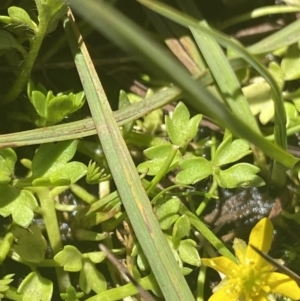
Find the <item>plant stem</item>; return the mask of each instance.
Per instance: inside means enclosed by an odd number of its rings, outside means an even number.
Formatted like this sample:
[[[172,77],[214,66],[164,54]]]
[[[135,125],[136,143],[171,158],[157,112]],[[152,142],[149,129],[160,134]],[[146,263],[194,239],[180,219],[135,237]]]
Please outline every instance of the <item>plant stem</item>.
[[[203,200],[198,207],[196,211],[196,215],[198,216],[201,215],[201,214],[206,207],[208,203],[211,199],[211,197],[207,197],[207,195],[213,195],[217,189],[218,188],[218,184],[214,177],[213,181],[212,186],[211,186],[209,191]]]
[[[11,88],[2,98],[1,105],[4,105],[9,103],[16,99],[22,91],[28,80],[30,76],[31,72],[44,38],[47,32],[48,26],[48,21],[47,19],[40,22],[35,32],[34,36],[30,41],[30,49],[22,65],[21,70],[14,82]]]
[[[151,191],[160,181],[167,173],[178,151],[179,147],[180,146],[174,145],[173,145],[171,150],[163,165],[160,170],[152,180],[150,184],[146,189],[147,193],[149,194]]]
[[[43,216],[51,248],[54,256],[63,249],[63,246],[56,213],[55,208],[54,200],[49,189],[44,187],[40,187],[36,189],[36,194],[37,192],[39,198],[41,207],[43,212]],[[68,273],[64,271],[62,267],[56,267],[56,271],[60,292],[66,292],[67,287],[71,285]]]

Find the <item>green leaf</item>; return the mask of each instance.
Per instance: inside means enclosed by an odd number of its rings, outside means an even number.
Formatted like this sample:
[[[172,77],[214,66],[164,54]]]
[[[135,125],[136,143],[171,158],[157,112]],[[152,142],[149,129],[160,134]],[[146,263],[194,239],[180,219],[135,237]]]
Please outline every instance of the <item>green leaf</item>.
[[[12,214],[12,218],[16,224],[24,228],[28,227],[34,217],[34,210],[39,207],[37,201],[34,196],[30,191],[24,190],[19,190],[10,186],[6,185],[4,186],[0,186],[0,193],[1,197],[0,206],[0,215],[6,217]]]
[[[85,98],[83,92],[80,92],[78,96],[72,93],[70,93],[67,95],[60,95],[61,93],[56,96],[53,96],[49,102],[47,104],[47,125],[52,125],[57,123],[61,121],[67,116],[78,110],[83,106]]]
[[[157,217],[159,220],[163,219],[168,216],[172,215],[177,214],[180,208],[180,203],[181,205],[180,199],[176,197],[172,198],[168,199],[170,200],[164,201],[163,199],[158,201],[155,206],[154,211],[155,212]]]
[[[281,62],[281,66],[282,70],[284,73],[284,78],[286,81],[299,79],[300,77],[300,62],[299,58],[300,52],[298,46],[298,44],[294,44],[290,46],[289,47]]]
[[[182,261],[188,264],[195,266],[200,266],[201,262],[199,254],[197,248],[197,243],[194,241],[190,239],[185,240],[181,241],[178,249],[179,255]]]
[[[48,28],[47,33],[50,33],[56,29],[58,23],[63,16],[66,12],[67,11],[67,7],[63,1],[59,0],[35,0],[37,7],[39,15],[39,19],[40,23],[44,22],[46,27],[46,24]]]
[[[287,119],[287,128],[291,127],[291,126],[299,124],[299,116],[298,111],[294,103],[286,102],[285,101],[284,106],[286,111]]]
[[[119,110],[130,106],[131,104],[130,100],[125,91],[121,90],[119,94],[119,101],[118,106]],[[131,132],[133,127],[135,123],[134,120],[123,125],[122,128],[123,137],[125,138],[128,137]]]
[[[225,188],[234,188],[238,187],[245,186],[257,187],[265,185],[265,183],[262,178],[256,175],[260,170],[259,168],[253,165],[246,163],[239,163],[225,170],[221,170],[219,175],[215,175],[217,180],[220,187]]]
[[[4,185],[9,183],[12,179],[16,161],[17,161],[17,157],[14,151],[10,148],[6,148],[4,149],[0,149],[0,185]]]
[[[5,293],[9,288],[9,284],[13,281],[12,276],[13,278],[14,274],[7,274],[9,275],[5,275],[0,281],[0,299],[1,301],[3,297],[4,299]]]
[[[15,251],[22,259],[32,263],[41,263],[44,259],[47,248],[47,242],[44,237],[39,227],[34,224],[32,224],[26,229],[16,226],[14,226],[11,230],[15,238],[16,244],[14,244],[13,248]]]
[[[172,235],[172,241],[175,248],[178,248],[179,244],[181,239],[189,234],[191,227],[189,218],[185,215],[182,215],[181,217],[177,219],[174,225]]]
[[[84,293],[82,292],[76,292],[75,288],[71,285],[67,287],[66,293],[61,293],[60,295],[62,300],[71,301],[77,301],[84,296]]]
[[[52,295],[53,291],[53,285],[51,281],[47,279],[42,277],[38,272],[33,272],[26,276],[26,277],[22,282],[19,287],[17,291],[19,294],[23,294],[23,296],[22,301],[47,301],[51,300]]]
[[[254,116],[255,115],[259,114],[259,119],[262,124],[268,123],[274,116],[274,106],[273,101],[271,97],[271,90],[269,84],[264,80],[260,78],[260,81],[257,81],[247,86],[242,89],[250,105],[250,108]]]
[[[104,276],[97,270],[93,263],[89,260],[84,260],[83,263],[83,269],[80,271],[79,284],[80,287],[84,293],[89,294],[92,290],[97,293],[104,292],[107,288],[107,283]]]
[[[277,62],[273,61],[271,61],[269,65],[268,69],[271,74],[276,81],[280,89],[282,90],[284,86],[285,82],[284,77],[284,73],[280,66]]]
[[[137,257],[137,265],[140,271],[145,272],[145,271],[149,271],[149,269],[150,267],[146,257],[142,250],[140,248],[139,253]]]
[[[32,118],[36,125],[40,127],[53,125],[63,120],[67,116],[71,114],[80,109],[83,105],[85,101],[85,95],[83,91],[76,94],[72,93],[59,93],[55,96],[52,91],[48,91],[43,85],[39,83],[36,86],[31,79],[28,81],[27,90],[28,98],[34,107],[38,115],[39,116],[33,116]]]
[[[12,233],[10,232],[8,232],[5,236],[5,237],[0,239],[0,266],[5,259],[10,250],[12,245],[14,241],[14,237]],[[0,287],[1,285],[1,280],[0,282]],[[0,291],[1,293],[1,288]]]
[[[16,23],[15,24],[28,26],[29,28],[35,32],[37,28],[37,25],[33,22],[28,14],[25,10],[20,7],[12,6],[11,5],[8,9],[8,15],[10,16],[12,23]]]
[[[211,162],[210,162],[204,158],[200,157],[194,157],[196,158],[191,158],[185,159],[181,161],[180,166],[183,170],[178,173],[176,177],[176,182],[187,185],[190,184],[195,184],[195,183],[204,179],[208,177],[212,172],[213,171]]]
[[[172,143],[179,146],[185,150],[189,142],[196,136],[198,129],[199,123],[203,115],[196,115],[190,119],[190,115],[189,111],[183,102],[179,102],[174,111],[172,117],[166,116],[165,122],[166,124],[168,134]]]
[[[213,163],[215,165],[220,166],[234,162],[251,153],[252,152],[249,148],[249,143],[246,141],[241,139],[237,139],[233,141],[232,142],[232,137],[230,134],[220,145],[217,149],[215,155],[215,157]]]
[[[106,255],[102,252],[92,252],[90,253],[85,253],[84,256],[85,258],[89,258],[93,263],[99,263],[103,261],[106,257]]]
[[[27,54],[27,52],[23,46],[14,38],[12,34],[5,30],[0,30],[0,50],[11,49],[15,49],[19,51],[22,55],[24,58]]]
[[[160,227],[163,231],[169,229],[180,216],[177,214],[180,208],[180,200],[177,198],[172,198],[166,201],[163,199],[158,201],[155,206],[154,211],[156,214],[159,221]]]
[[[38,114],[40,116],[45,119],[47,118],[47,107],[46,98],[44,94],[41,92],[36,90],[31,92],[31,97],[29,97],[30,100]]]
[[[145,150],[144,153],[149,160],[139,164],[137,168],[140,173],[145,173],[146,171],[148,175],[156,175],[160,170],[167,159],[169,154],[173,149],[173,146],[170,144],[164,144],[166,145],[162,145],[151,147]],[[178,151],[170,166],[169,170],[171,170],[176,167],[177,164],[181,158],[181,154]]]
[[[87,167],[83,163],[77,162],[68,162],[75,154],[77,146],[77,141],[69,141],[60,142],[55,144],[51,143],[41,145],[34,156],[32,163],[32,175],[29,179],[19,180],[20,183],[37,186],[61,186],[68,185],[77,181],[86,174]]]
[[[66,271],[73,272],[77,272],[82,270],[82,255],[75,246],[68,245],[64,247],[64,249],[57,254],[55,255],[54,260],[58,262],[63,268]]]

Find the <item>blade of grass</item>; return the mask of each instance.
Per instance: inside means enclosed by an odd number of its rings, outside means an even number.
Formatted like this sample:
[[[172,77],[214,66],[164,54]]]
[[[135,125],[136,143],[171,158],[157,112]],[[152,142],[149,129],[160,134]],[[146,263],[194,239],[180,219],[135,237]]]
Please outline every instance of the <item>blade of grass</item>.
[[[20,132],[16,133],[0,135],[0,148],[9,147],[18,147],[27,145],[47,143],[57,141],[61,141],[81,138],[97,134],[94,123],[92,118],[87,118],[82,120],[54,126]],[[133,104],[123,109],[114,112],[114,116],[120,127],[130,121],[135,120],[156,109],[161,107],[170,102],[177,100],[182,95],[181,90],[176,87],[172,87],[159,92],[150,97],[145,100]]]
[[[174,59],[169,56],[166,51],[150,38],[136,25],[115,9],[104,2],[100,2],[91,0],[88,2],[83,2],[79,0],[71,0],[70,2],[77,12],[106,36],[120,46],[128,51],[137,53],[139,57],[143,56],[143,61],[151,62],[152,66],[157,70],[168,76],[180,87],[181,87],[187,96],[186,102],[191,106],[217,121],[224,127],[228,127],[233,134],[248,140],[265,152],[265,154],[281,163],[287,167],[293,167],[299,160],[281,148],[269,142],[252,130],[244,123],[239,120],[224,107],[221,103],[196,81],[192,79],[184,68]],[[192,22],[191,26],[200,27],[197,23]],[[236,47],[241,48],[239,44],[231,41]],[[242,48],[245,53],[249,56],[249,54]],[[256,64],[261,67],[259,63]]]
[[[208,36],[214,39],[224,47],[233,49],[259,73],[262,75],[269,84],[271,88],[273,98],[275,112],[274,117],[274,131],[275,143],[285,150],[287,146],[286,127],[286,115],[283,103],[280,89],[277,83],[265,67],[257,60],[253,57],[235,40],[231,39],[223,34],[209,28],[207,28],[199,24],[198,20],[178,11],[175,9],[165,4],[156,1],[142,0],[136,0],[154,11],[186,27],[193,27],[203,34]],[[284,185],[286,177],[285,172],[286,168],[279,162],[281,161],[276,159],[273,164],[271,176],[273,182],[280,187]],[[232,128],[227,124],[228,129],[232,132]],[[265,148],[263,151],[267,153]],[[236,119],[234,123],[237,123]],[[252,142],[249,138],[248,140]]]
[[[82,120],[54,126],[14,133],[0,135],[0,148],[11,147],[16,147],[53,142],[82,138],[96,134],[95,126],[92,118],[86,118]],[[182,97],[182,91],[176,87],[170,87],[165,90],[157,92],[157,93],[141,102],[135,103],[124,109],[114,112],[114,114],[119,126],[139,118],[150,112]],[[213,81],[210,73],[206,70],[201,77],[196,79],[203,85],[206,86],[213,83]],[[237,57],[229,61],[233,69],[237,70],[245,66],[245,62]]]
[[[167,46],[189,71],[195,78],[202,70],[206,69],[206,65],[200,56],[197,52],[198,50],[195,44],[190,40],[189,46],[191,50],[190,53],[193,53],[195,56],[191,57],[184,47],[183,43],[184,43],[188,36],[187,35],[188,32],[183,31],[183,28],[178,26],[178,25],[170,22],[169,20],[163,19],[157,14],[151,11],[146,9],[145,11],[148,17],[152,24],[156,29],[158,33],[162,36]],[[196,57],[196,61],[192,59]]]
[[[298,42],[300,39],[300,20],[296,20],[279,31],[271,35],[251,46],[247,48],[248,51],[253,54],[260,54],[267,53],[280,48],[291,45]]]
[[[182,300],[191,301],[194,299],[192,294],[173,256],[169,246],[160,228],[149,201],[124,140],[114,117],[100,81],[95,70],[84,43],[78,32],[71,12],[69,11],[68,16],[65,20],[64,25],[77,68],[87,97],[88,102],[98,135],[121,199],[134,230],[137,237],[159,285],[166,300],[178,301]]]
[[[254,130],[260,133],[260,130],[248,104],[247,100],[241,90],[240,84],[227,59],[223,51],[219,45],[214,39],[207,35],[203,34],[193,27],[189,27],[201,52],[206,61],[208,67],[211,72],[222,95],[232,112],[238,117],[242,118]],[[208,23],[203,18],[200,12],[194,2],[190,0],[178,0],[180,7],[186,10],[187,13],[195,15],[200,21],[199,23],[204,27],[209,28]]]
[[[224,29],[236,24],[252,19],[270,15],[275,14],[291,13],[295,13],[300,11],[300,7],[290,6],[276,5],[278,6],[267,6],[255,9],[252,11],[227,20],[223,22],[220,26],[220,29],[224,30]]]

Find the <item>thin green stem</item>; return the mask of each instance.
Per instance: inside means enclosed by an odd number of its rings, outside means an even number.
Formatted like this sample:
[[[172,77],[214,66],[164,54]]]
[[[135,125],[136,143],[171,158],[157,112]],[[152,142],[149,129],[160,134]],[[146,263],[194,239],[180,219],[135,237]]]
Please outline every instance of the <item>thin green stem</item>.
[[[90,205],[93,203],[95,203],[97,200],[97,198],[93,195],[89,193],[83,188],[76,184],[72,184],[70,187],[71,191],[77,196],[80,198],[85,202]]]
[[[40,22],[34,36],[30,41],[30,49],[22,65],[21,70],[13,84],[11,88],[2,98],[1,105],[4,105],[9,103],[16,99],[20,95],[30,76],[33,66],[35,62],[41,46],[44,38],[47,32],[48,25],[48,21],[43,20],[43,22]]]
[[[36,192],[39,198],[40,204],[43,211],[43,216],[51,248],[54,256],[63,249],[63,245],[59,228],[55,207],[55,203],[50,191],[46,188],[41,187],[36,189]],[[56,271],[60,292],[65,292],[68,286],[71,285],[68,273],[64,271],[62,267],[56,267]]]
[[[275,5],[277,6],[265,6],[261,8],[254,9],[253,11],[245,13],[246,14],[239,15],[230,19],[228,19],[221,24],[220,29],[224,30],[224,29],[242,22],[248,21],[248,20],[268,15],[267,16],[274,14],[293,13],[299,12],[300,8],[299,7],[291,6],[285,6],[279,5],[281,6]]]
[[[92,297],[87,299],[87,301],[99,301],[97,300],[106,301],[111,301],[123,299],[123,298],[137,294],[138,292],[137,288],[131,283],[128,283],[128,284],[115,288],[108,290],[107,290]],[[145,277],[140,280],[140,285],[146,290],[150,290],[157,291],[157,285],[155,282],[153,275],[152,274],[150,275]]]
[[[173,145],[171,150],[166,160],[160,170],[152,180],[150,184],[147,188],[146,190],[148,194],[151,192],[151,191],[159,182],[166,174],[168,172],[172,162],[174,159],[178,151],[179,147],[180,146]]]
[[[218,184],[214,177],[214,179],[208,193],[206,195],[203,201],[201,202],[196,211],[197,216],[201,215],[202,211],[203,212],[211,198],[210,196],[214,194],[218,187]]]
[[[202,265],[200,267],[198,276],[197,281],[196,301],[204,301],[204,287],[206,275],[206,266]]]
[[[181,205],[180,210],[180,214],[185,214],[188,216],[191,223],[195,229],[201,233],[209,242],[212,245],[217,249],[219,253],[228,258],[234,262],[236,262],[236,258],[235,257],[227,248],[220,239],[216,237],[216,236],[203,222],[186,207],[182,204]]]

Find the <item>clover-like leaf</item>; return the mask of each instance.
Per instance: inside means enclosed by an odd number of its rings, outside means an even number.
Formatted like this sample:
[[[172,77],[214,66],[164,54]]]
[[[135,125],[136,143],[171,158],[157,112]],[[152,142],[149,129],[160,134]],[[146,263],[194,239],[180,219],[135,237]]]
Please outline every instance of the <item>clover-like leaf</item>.
[[[87,167],[83,163],[77,162],[68,162],[75,154],[77,145],[77,141],[64,141],[54,144],[55,143],[44,144],[40,146],[35,155],[32,162],[32,176],[26,179],[19,180],[15,183],[24,185],[45,186],[59,186],[68,185],[77,181],[86,174]]]
[[[181,217],[177,219],[173,227],[172,236],[172,241],[175,248],[177,248],[179,245],[181,239],[189,234],[191,227],[190,221],[188,217],[186,215],[182,215]]]
[[[179,198],[175,197],[174,198],[170,198],[168,201],[160,200],[156,203],[154,210],[158,219],[160,220],[168,216],[178,213],[180,206],[181,203]]]
[[[234,188],[244,186],[248,186],[257,187],[265,185],[265,183],[262,178],[257,175],[260,170],[259,168],[253,165],[246,163],[239,163],[225,170],[220,170],[220,173],[215,175],[217,180],[220,187],[225,188]]]
[[[17,162],[17,157],[14,151],[10,148],[6,148],[4,149],[0,149],[0,185],[4,185],[9,183],[11,181],[13,174],[15,166],[16,160]]]
[[[71,285],[67,287],[66,293],[61,293],[60,295],[62,300],[69,301],[77,301],[84,296],[84,293],[82,292],[76,292],[75,288]]]
[[[149,160],[139,164],[137,168],[140,173],[145,173],[146,171],[148,175],[156,175],[161,169],[166,160],[167,160],[168,156],[173,149],[173,145],[171,144],[163,144],[165,145],[160,145],[152,147],[149,148],[144,151],[144,153]],[[169,171],[176,167],[181,158],[181,154],[178,150],[169,168]]]
[[[285,112],[286,110],[286,116],[287,120],[286,125],[287,128],[291,127],[291,126],[299,124],[299,116],[298,111],[295,105],[295,104],[288,102],[284,102]]]
[[[300,77],[300,63],[299,59],[300,51],[298,47],[298,44],[294,44],[290,46],[289,46],[287,51],[284,56],[281,62],[281,67],[284,73],[284,78],[286,81],[299,79]]]
[[[63,120],[67,116],[71,114],[80,109],[83,105],[85,101],[85,95],[83,91],[76,94],[67,92],[54,95],[52,91],[47,91],[43,85],[39,83],[36,86],[31,79],[28,81],[27,90],[28,97],[38,115],[32,118],[36,125],[40,127],[53,125]]]
[[[37,28],[37,27],[36,23],[32,21],[30,17],[26,11],[20,7],[12,6],[11,5],[8,9],[8,15],[10,16],[11,20],[12,23],[20,25],[24,25],[26,26],[35,32]]]
[[[80,271],[79,284],[80,287],[84,293],[89,294],[92,290],[97,293],[101,293],[107,289],[107,283],[103,274],[99,272],[95,266],[89,259],[85,259],[83,262],[83,269]]]
[[[196,157],[192,158],[189,158],[185,159],[180,162],[180,166],[183,170],[178,173],[176,177],[176,182],[180,183],[181,184],[193,184],[206,178],[210,175],[212,174],[213,170],[211,162],[202,157]]]
[[[80,109],[83,105],[85,101],[85,97],[84,92],[80,92],[76,94],[72,93],[66,94],[60,93],[56,96],[53,96],[49,102],[47,102],[47,125],[52,125],[57,123],[63,120],[66,116],[71,114]]]
[[[250,147],[248,142],[244,140],[240,139],[236,139],[232,141],[232,137],[230,134],[219,146],[216,151],[215,156],[213,163],[215,165],[220,166],[234,162],[251,153]]]
[[[180,200],[177,198],[172,198],[164,202],[164,200],[163,199],[158,201],[154,209],[160,224],[160,229],[165,230],[169,229],[174,222],[179,218],[178,212],[180,208]]]
[[[34,210],[38,207],[38,203],[36,199],[33,194],[29,191],[25,190],[19,190],[15,188],[8,185],[0,186],[0,215],[6,217],[11,215],[15,223],[20,226],[25,228],[28,227],[34,217]]]
[[[22,301],[47,301],[51,300],[52,295],[53,291],[53,283],[49,280],[45,278],[42,277],[39,273],[35,271],[26,276],[26,277],[22,282],[18,288],[17,292],[20,294],[23,294]]]
[[[198,126],[201,119],[203,115],[196,115],[190,119],[190,114],[186,106],[181,102],[179,102],[175,109],[173,114],[171,118],[167,115],[165,121],[167,130],[169,137],[173,144],[180,146],[181,148],[185,150],[188,144],[196,135],[198,130]]]
[[[7,274],[9,275],[5,275],[0,281],[0,299],[1,301],[3,297],[4,299],[5,293],[9,288],[9,284],[13,281],[12,276],[13,278],[14,274]]]
[[[181,241],[178,249],[179,255],[182,261],[191,265],[196,266],[200,266],[201,262],[201,261],[198,250],[197,249],[197,243],[194,241],[190,239],[186,239],[186,240]]]
[[[72,272],[77,272],[82,270],[82,260],[83,256],[82,255],[76,247],[69,245],[68,245],[64,247],[64,249],[57,254],[55,255],[54,260],[58,262],[63,268],[65,271]]]
[[[243,92],[247,99],[249,103],[251,111],[253,115],[259,115],[259,119],[262,124],[267,124],[273,118],[274,114],[274,106],[273,101],[271,97],[271,90],[269,84],[263,80],[253,83],[243,88],[242,87]]]
[[[44,237],[39,227],[34,224],[32,224],[26,229],[16,226],[14,226],[11,230],[15,238],[16,243],[13,247],[14,251],[24,260],[34,263],[41,263],[44,259],[47,248],[47,242]]]

